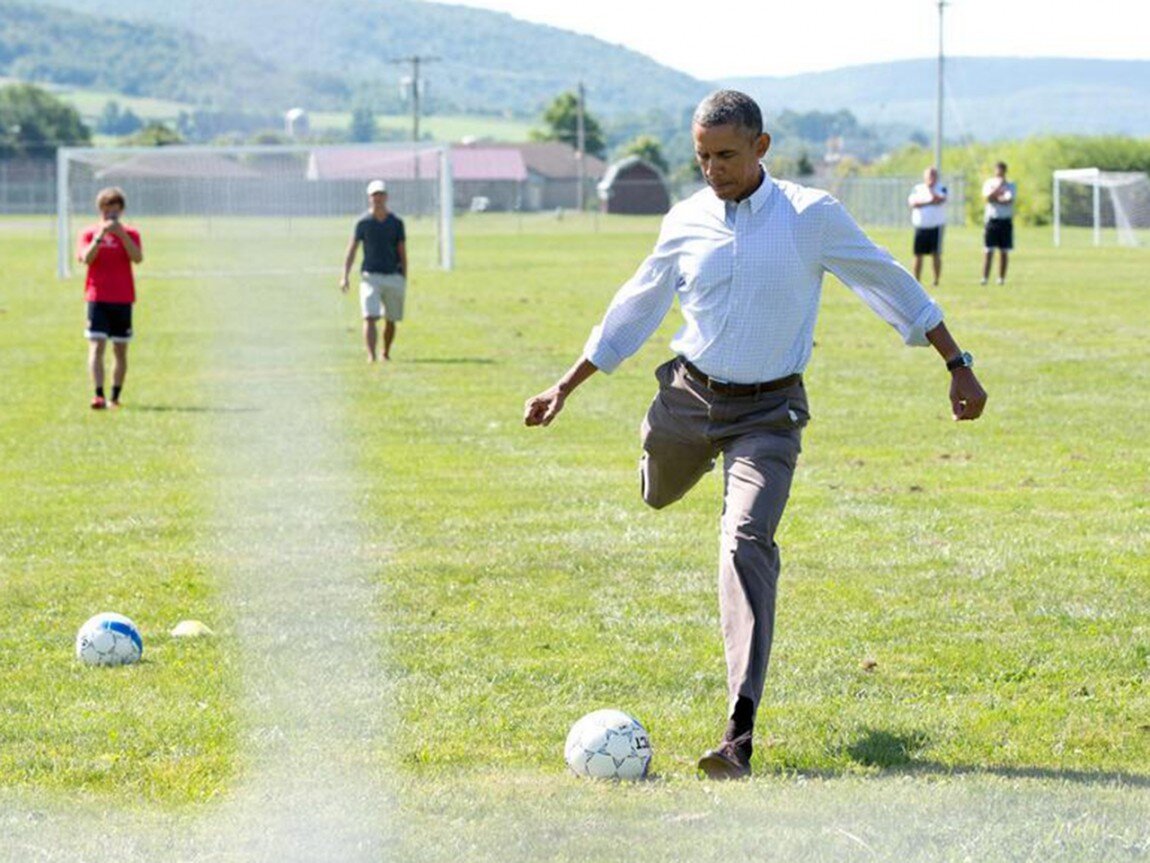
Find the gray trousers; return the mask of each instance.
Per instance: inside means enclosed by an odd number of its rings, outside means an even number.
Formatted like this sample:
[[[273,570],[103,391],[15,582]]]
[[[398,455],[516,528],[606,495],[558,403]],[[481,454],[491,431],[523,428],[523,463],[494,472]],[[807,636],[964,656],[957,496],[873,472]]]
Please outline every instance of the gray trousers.
[[[687,374],[678,358],[661,365],[654,373],[660,386],[642,425],[641,479],[644,502],[659,509],[679,499],[713,467],[720,453],[723,459],[724,487],[719,566],[719,607],[728,673],[729,708],[732,712],[739,697],[750,699],[756,711],[761,698],[772,643],[780,556],[774,537],[788,498],[801,441],[801,431],[810,416],[802,382],[780,390],[741,397],[717,395]]]

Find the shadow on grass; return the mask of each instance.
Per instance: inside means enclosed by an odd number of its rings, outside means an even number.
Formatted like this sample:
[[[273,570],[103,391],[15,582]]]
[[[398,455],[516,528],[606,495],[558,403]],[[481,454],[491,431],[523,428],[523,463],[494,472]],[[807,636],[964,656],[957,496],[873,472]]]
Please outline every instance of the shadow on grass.
[[[415,358],[404,361],[413,364],[476,365],[492,365],[497,362],[491,358],[473,357],[429,357],[425,358]]]
[[[860,738],[846,746],[845,751],[855,762],[868,767],[874,767],[896,774],[920,775],[929,774],[952,776],[993,776],[1010,779],[1058,780],[1088,785],[1119,785],[1138,788],[1150,788],[1150,775],[1122,771],[1084,770],[1020,766],[984,766],[950,765],[917,758],[915,754],[929,743],[929,737],[923,733],[899,734],[884,730],[866,729]],[[840,774],[833,771],[816,773],[829,779]]]
[[[141,405],[133,404],[128,410],[136,412],[179,413],[221,413],[225,414],[238,413],[252,413],[259,412],[260,408],[250,407],[218,407],[186,405]]]

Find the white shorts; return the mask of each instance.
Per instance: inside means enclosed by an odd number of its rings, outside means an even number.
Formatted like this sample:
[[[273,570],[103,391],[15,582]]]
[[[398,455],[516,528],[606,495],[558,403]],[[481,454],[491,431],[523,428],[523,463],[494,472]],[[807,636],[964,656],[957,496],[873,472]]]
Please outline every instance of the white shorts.
[[[364,318],[375,318],[384,317],[389,321],[397,322],[403,319],[406,280],[402,274],[386,274],[363,272],[361,276],[360,289],[360,299]]]

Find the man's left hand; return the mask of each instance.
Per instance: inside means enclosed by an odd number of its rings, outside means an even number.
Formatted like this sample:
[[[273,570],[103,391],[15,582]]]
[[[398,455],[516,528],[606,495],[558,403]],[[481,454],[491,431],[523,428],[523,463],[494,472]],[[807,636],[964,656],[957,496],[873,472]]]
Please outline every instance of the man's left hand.
[[[950,392],[950,398],[952,405],[953,418],[957,421],[972,420],[977,419],[982,413],[987,400],[987,394],[970,368],[961,368],[953,371]]]

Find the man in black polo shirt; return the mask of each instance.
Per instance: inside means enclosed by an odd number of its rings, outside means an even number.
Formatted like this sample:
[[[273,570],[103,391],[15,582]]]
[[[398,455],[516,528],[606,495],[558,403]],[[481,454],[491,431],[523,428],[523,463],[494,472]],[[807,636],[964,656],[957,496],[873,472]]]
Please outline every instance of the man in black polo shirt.
[[[360,242],[365,247],[361,271],[360,296],[364,322],[363,332],[369,362],[374,363],[378,357],[378,340],[377,323],[380,317],[385,317],[383,340],[383,359],[389,360],[397,323],[403,319],[407,266],[404,222],[388,210],[386,184],[381,180],[374,180],[366,187],[371,207],[357,222],[346,253],[340,289],[346,293],[349,287],[349,276]]]

